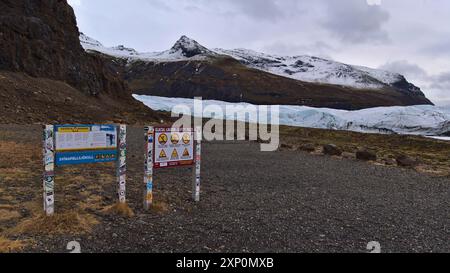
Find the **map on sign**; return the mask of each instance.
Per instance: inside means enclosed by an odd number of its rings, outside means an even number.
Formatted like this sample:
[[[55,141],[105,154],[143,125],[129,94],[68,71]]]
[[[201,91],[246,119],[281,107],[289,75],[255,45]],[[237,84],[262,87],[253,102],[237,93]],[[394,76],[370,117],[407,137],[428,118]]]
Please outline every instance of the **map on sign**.
[[[117,127],[113,125],[54,125],[55,137],[55,162],[57,166],[65,165],[78,164],[97,163],[117,161],[117,148],[118,146]]]
[[[193,165],[194,161],[194,132],[192,128],[155,128],[155,143],[154,162],[155,168],[161,168]]]

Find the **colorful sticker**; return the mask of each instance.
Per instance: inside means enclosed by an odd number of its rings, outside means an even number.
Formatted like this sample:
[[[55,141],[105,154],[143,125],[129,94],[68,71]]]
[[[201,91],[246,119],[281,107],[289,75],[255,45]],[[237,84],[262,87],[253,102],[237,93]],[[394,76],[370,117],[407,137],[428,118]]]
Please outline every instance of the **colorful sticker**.
[[[149,209],[153,202],[153,154],[154,156],[153,147],[153,143],[155,138],[154,135],[154,127],[146,127],[145,130],[146,149],[145,156],[145,167],[144,182],[145,186],[144,195],[144,209]],[[159,137],[159,140],[166,140],[167,136],[165,137]]]

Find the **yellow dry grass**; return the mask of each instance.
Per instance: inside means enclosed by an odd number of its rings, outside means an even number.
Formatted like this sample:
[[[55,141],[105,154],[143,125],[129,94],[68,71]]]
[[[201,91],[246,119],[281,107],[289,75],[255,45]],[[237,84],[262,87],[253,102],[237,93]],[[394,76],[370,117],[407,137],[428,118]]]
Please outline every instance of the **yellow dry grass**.
[[[164,214],[170,211],[170,207],[166,202],[160,201],[154,203],[151,208],[151,211],[160,214]]]
[[[4,221],[8,221],[14,219],[20,218],[21,216],[21,214],[17,211],[12,210],[8,209],[0,209],[0,222]]]
[[[4,180],[4,182],[16,182],[29,181],[31,178],[33,174],[31,173],[29,169],[16,167],[18,168],[1,168],[0,173],[0,180]]]
[[[27,242],[18,240],[10,240],[4,237],[1,237],[0,235],[0,253],[5,253],[18,252],[22,250],[27,246]]]
[[[103,201],[103,197],[98,195],[93,195],[89,192],[86,191],[86,200],[83,201],[79,203],[78,207],[83,211],[88,210],[100,211],[100,210],[104,209]]]
[[[107,207],[102,211],[103,213],[108,214],[117,215],[130,218],[135,216],[133,215],[135,215],[131,208],[125,203],[117,203],[117,204]]]
[[[72,211],[70,212],[55,214],[54,216],[48,217],[42,214],[20,222],[17,226],[5,232],[6,234],[17,235],[68,235],[66,234],[74,235],[91,233],[95,225],[99,224],[98,220],[92,215]]]
[[[41,158],[41,152],[40,147],[35,145],[29,144],[18,143],[10,141],[0,141],[0,153],[2,156],[0,159],[0,168],[4,167],[13,166],[23,166],[28,164]]]

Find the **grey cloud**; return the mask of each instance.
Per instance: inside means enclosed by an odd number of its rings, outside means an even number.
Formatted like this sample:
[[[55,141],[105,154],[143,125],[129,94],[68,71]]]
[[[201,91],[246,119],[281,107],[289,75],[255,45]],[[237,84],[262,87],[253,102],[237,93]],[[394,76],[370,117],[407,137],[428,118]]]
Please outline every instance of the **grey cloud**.
[[[435,101],[440,105],[447,105],[450,100],[450,72],[441,73],[436,75],[432,75],[428,73],[418,65],[404,60],[389,62],[379,67],[381,69],[401,74],[405,76],[409,81],[419,85],[429,96],[429,98]]]
[[[405,60],[401,60],[397,61],[389,62],[379,67],[379,68],[384,70],[401,74],[411,79],[415,79],[419,78],[420,79],[424,79],[428,77],[427,72],[419,66],[416,64],[411,63]]]
[[[431,45],[426,46],[421,49],[420,49],[418,53],[423,54],[434,57],[449,56],[450,56],[450,40],[447,40],[443,41],[439,41]]]
[[[440,90],[444,93],[450,95],[450,72],[446,72],[446,73],[439,74],[438,76],[433,77],[433,82],[430,86],[431,88]]]
[[[242,10],[246,14],[253,18],[257,19],[268,20],[275,20],[283,18],[284,14],[283,10],[276,4],[276,1],[270,0],[227,0],[232,3]]]
[[[385,42],[389,41],[389,34],[381,27],[389,20],[390,16],[388,12],[383,10],[381,6],[372,5],[368,5],[366,1],[358,0],[342,0],[338,1],[324,1],[327,12],[327,16],[322,25],[343,41],[349,43],[381,42]]]
[[[449,25],[448,11],[450,7],[450,1],[410,0],[382,1],[382,6],[369,6],[366,0],[131,0],[127,1],[115,0],[70,0],[74,5],[80,30],[109,46],[123,44],[141,51],[161,51],[170,48],[182,34],[194,38],[208,47],[237,48],[245,48],[271,53],[291,55],[306,54],[330,58],[341,62],[373,67],[386,63],[386,68],[406,75],[412,81],[424,77],[420,68],[406,62],[393,62],[392,58],[417,62],[427,68],[428,75],[435,75],[441,72],[450,56],[450,39],[448,28],[442,27]],[[448,100],[450,96],[446,90],[427,91],[430,86],[446,88],[444,75],[438,79],[427,76],[420,85],[429,97],[436,93],[433,100]]]
[[[276,42],[271,44],[264,47],[263,50],[269,52],[273,52],[282,55],[313,55],[317,57],[327,58],[328,59],[333,59],[329,54],[336,51],[332,46],[324,42],[320,41],[312,43],[301,44],[297,44],[289,43],[281,41]]]

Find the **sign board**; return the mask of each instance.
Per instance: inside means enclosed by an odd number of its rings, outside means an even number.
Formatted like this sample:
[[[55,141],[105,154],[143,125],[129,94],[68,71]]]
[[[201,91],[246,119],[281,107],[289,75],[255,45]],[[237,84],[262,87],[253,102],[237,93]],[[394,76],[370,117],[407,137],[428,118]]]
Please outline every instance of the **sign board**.
[[[154,147],[154,151],[153,155],[154,159],[154,168],[165,168],[181,166],[192,166],[194,163],[194,132],[193,128],[155,128]]]
[[[117,161],[118,157],[117,149],[118,145],[117,126],[111,125],[54,125],[55,137],[55,149],[56,153],[55,158],[55,162],[56,166],[80,164],[111,162]]]
[[[183,166],[193,166],[193,198],[195,202],[200,202],[201,170],[201,140],[202,138],[201,127],[197,127],[195,132],[193,128],[170,128],[162,127],[156,128],[152,126],[144,127],[145,150],[144,183],[144,209],[147,210],[153,205],[153,188],[155,169]]]
[[[104,125],[47,125],[44,127],[43,142],[43,155],[44,171],[43,175],[44,199],[44,208],[48,216],[54,214],[55,202],[54,186],[55,182],[55,167],[58,166],[80,164],[111,162],[117,162],[117,173],[119,202],[126,203],[126,155],[127,151],[126,136],[126,125]]]

